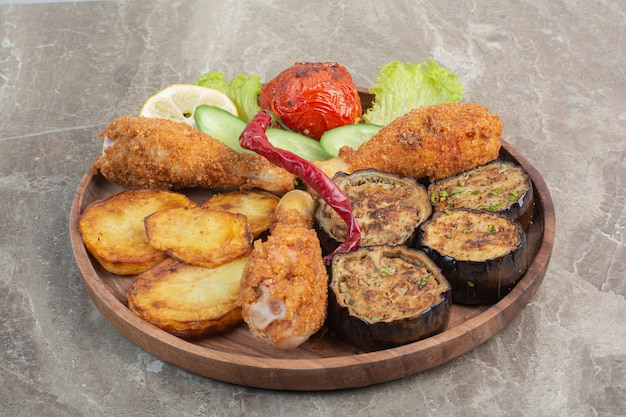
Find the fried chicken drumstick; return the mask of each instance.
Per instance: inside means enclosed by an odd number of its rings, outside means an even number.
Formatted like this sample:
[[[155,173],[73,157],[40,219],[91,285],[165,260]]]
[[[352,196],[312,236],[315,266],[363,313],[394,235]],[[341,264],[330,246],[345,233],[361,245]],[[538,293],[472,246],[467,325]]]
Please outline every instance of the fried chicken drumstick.
[[[113,120],[100,135],[104,138],[103,154],[94,162],[91,170],[95,173],[100,172],[106,179],[127,187],[144,187],[168,189],[177,189],[189,187],[199,187],[222,190],[258,188],[281,195],[294,188],[295,176],[271,163],[261,156],[253,153],[239,153],[215,139],[181,122],[176,122],[163,119],[125,116]]]
[[[274,346],[281,349],[296,348],[322,327],[326,316],[328,275],[323,260],[319,241],[316,232],[313,228],[313,216],[316,203],[309,193],[299,190],[294,190],[284,195],[275,210],[270,237],[264,242],[256,241],[250,256],[250,260],[243,274],[239,296],[242,306],[242,315],[251,332],[257,336],[268,341]]]
[[[497,115],[489,113],[486,107],[472,103],[444,103],[436,105],[419,107],[392,121],[356,150],[344,146],[339,153],[339,161],[332,162],[340,167],[333,170],[347,170],[351,172],[360,169],[374,168],[387,173],[418,178],[428,177],[432,182],[479,166],[498,158],[503,127]]]

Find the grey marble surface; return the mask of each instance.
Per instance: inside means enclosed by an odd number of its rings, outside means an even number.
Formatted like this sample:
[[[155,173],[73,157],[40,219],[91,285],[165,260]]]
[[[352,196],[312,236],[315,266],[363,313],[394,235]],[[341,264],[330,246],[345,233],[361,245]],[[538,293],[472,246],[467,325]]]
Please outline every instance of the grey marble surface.
[[[626,250],[624,243],[626,188],[626,3],[620,0],[582,1],[499,1],[461,2],[449,0],[364,2],[353,0],[302,2],[293,0],[233,1],[163,1],[0,4],[0,416],[129,416],[160,415],[193,416],[403,416],[625,416],[626,410]],[[390,60],[425,61],[431,56],[458,74],[467,90],[465,99],[487,105],[505,124],[504,136],[543,174],[555,203],[557,226],[553,256],[542,286],[522,313],[488,342],[440,367],[390,383],[339,392],[276,392],[231,385],[195,375],[161,361],[124,338],[102,317],[83,288],[69,243],[68,214],[78,182],[100,149],[97,133],[114,117],[137,113],[146,97],[169,84],[191,82],[206,70],[220,70],[229,78],[239,72],[258,73],[265,81],[295,61],[339,61],[348,67],[358,85],[372,86],[379,67]]]

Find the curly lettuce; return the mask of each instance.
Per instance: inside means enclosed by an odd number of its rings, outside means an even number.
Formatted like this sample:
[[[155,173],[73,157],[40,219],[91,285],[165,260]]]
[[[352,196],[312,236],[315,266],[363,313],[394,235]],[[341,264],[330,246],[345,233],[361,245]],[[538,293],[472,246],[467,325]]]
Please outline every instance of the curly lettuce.
[[[194,84],[215,89],[225,93],[236,105],[239,117],[248,123],[261,109],[258,103],[258,96],[262,88],[262,84],[259,76],[255,74],[241,74],[237,75],[229,82],[225,81],[222,72],[208,72],[200,77]]]
[[[381,68],[375,84],[370,91],[374,97],[371,108],[362,116],[367,123],[385,125],[400,116],[417,107],[461,100],[465,90],[457,76],[447,69],[441,67],[431,58],[429,62],[415,63],[406,64],[399,61],[393,61],[386,64]]]

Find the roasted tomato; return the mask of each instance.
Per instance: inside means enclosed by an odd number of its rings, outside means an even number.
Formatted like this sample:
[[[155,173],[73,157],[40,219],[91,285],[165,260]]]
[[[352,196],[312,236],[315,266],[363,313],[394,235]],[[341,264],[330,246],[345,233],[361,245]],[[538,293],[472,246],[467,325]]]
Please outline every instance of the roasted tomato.
[[[350,74],[345,67],[337,63],[330,62],[318,63],[302,63],[298,62],[278,75],[264,86],[259,96],[259,105],[265,110],[269,110],[275,113],[288,128],[318,140],[324,132],[330,129],[352,123],[358,120],[362,114],[361,102],[355,85]]]

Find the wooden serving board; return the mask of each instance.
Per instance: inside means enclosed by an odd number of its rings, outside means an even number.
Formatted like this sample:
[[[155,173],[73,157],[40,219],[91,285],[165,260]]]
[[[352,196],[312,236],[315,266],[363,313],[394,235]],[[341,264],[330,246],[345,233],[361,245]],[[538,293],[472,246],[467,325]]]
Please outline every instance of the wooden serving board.
[[[541,284],[551,256],[555,230],[555,215],[550,193],[541,175],[527,160],[508,144],[504,143],[500,157],[522,165],[531,177],[536,194],[534,221],[527,232],[532,261],[528,270],[512,291],[495,305],[468,306],[453,305],[448,329],[439,334],[407,345],[375,352],[363,353],[351,346],[338,340],[323,330],[296,349],[285,351],[276,349],[255,338],[243,324],[231,333],[189,341],[172,335],[143,320],[130,311],[126,305],[125,293],[133,278],[116,276],[103,269],[85,250],[78,228],[78,217],[89,203],[121,191],[121,187],[109,182],[101,176],[87,172],[79,183],[70,212],[70,237],[74,255],[86,290],[101,313],[117,330],[138,346],[165,361],[194,373],[225,382],[254,387],[285,390],[333,390],[366,386],[397,379],[441,365],[473,349],[500,331],[522,311]],[[208,191],[196,190],[185,192],[193,199],[201,203],[210,196]]]

